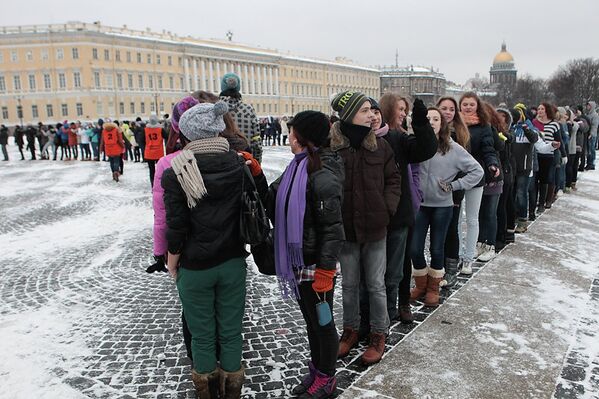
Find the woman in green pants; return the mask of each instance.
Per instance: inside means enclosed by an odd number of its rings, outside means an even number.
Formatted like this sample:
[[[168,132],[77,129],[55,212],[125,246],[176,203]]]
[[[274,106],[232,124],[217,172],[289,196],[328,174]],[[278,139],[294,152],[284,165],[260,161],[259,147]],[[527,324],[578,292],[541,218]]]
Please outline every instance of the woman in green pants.
[[[182,115],[179,124],[184,147],[180,154],[172,159],[171,167],[163,173],[161,184],[164,189],[164,200],[166,213],[168,252],[167,268],[176,279],[179,294],[192,338],[193,367],[192,379],[199,398],[239,398],[244,378],[244,370],[241,363],[242,349],[242,323],[245,305],[246,259],[247,253],[239,234],[239,222],[241,187],[253,187],[243,169],[244,159],[230,149],[227,139],[217,136],[226,128],[222,117],[229,109],[224,102],[214,104],[206,103],[195,105]],[[258,183],[266,191],[266,182],[257,162],[252,160],[250,167]],[[218,365],[216,354],[217,341],[220,349]]]

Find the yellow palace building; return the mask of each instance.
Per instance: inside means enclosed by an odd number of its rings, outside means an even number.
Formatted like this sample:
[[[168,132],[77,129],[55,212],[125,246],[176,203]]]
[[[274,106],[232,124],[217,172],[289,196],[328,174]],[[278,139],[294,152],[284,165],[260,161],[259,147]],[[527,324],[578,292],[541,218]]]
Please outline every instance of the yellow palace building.
[[[379,71],[373,68],[358,66],[343,59],[327,61],[289,55],[278,51],[242,45],[231,41],[209,40],[178,36],[174,33],[131,30],[126,27],[109,27],[98,23],[69,22],[64,24],[0,27],[0,120],[7,125],[43,122],[53,123],[65,120],[95,120],[108,117],[121,120],[133,119],[138,116],[146,119],[152,111],[158,114],[171,113],[172,107],[180,98],[195,90],[203,90],[218,94],[220,90],[220,79],[226,72],[234,72],[241,76],[243,99],[253,105],[260,116],[290,115],[306,109],[314,109],[329,113],[329,100],[333,94],[345,89],[356,89],[374,97],[379,95]]]

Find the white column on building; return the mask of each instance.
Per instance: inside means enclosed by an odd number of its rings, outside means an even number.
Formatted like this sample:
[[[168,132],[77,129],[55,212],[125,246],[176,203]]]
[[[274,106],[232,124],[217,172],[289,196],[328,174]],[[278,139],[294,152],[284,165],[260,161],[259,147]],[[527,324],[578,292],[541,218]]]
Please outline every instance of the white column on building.
[[[186,58],[184,58],[184,87],[187,92],[188,92],[192,89],[189,86],[189,76],[190,78],[189,71],[189,60],[186,56]]]
[[[267,70],[266,72],[267,67],[265,66],[263,66],[261,72],[261,78],[263,83],[264,84],[260,86],[263,86],[263,94],[268,94],[268,89]]]
[[[234,63],[235,72],[239,77],[241,81],[243,79],[242,74],[242,68],[240,63]],[[240,89],[241,91],[241,86]]]
[[[251,86],[251,92],[252,94],[256,94],[256,82],[255,65],[251,65],[250,67],[251,77],[250,88]]]
[[[218,87],[218,83],[222,77],[221,72],[221,65],[220,61],[216,61],[216,76],[215,74],[216,82],[216,83]]]
[[[209,83],[208,88],[210,92],[214,92],[214,70],[213,72],[214,62],[211,60],[208,61],[209,77]]]
[[[194,91],[195,91],[199,90],[198,79],[198,62],[197,58],[194,57],[193,60],[193,83]]]
[[[279,78],[279,68],[275,68],[274,71],[275,76],[274,79],[275,88],[274,93],[276,95],[280,95]]]
[[[207,90],[206,85],[206,71],[205,60],[200,60],[201,76],[200,88],[205,91]]]
[[[256,94],[263,94],[262,91],[262,76],[261,67],[260,65],[256,65],[256,85],[257,87]]]
[[[269,74],[268,78],[269,84],[269,90],[271,95],[275,95],[274,84],[273,72],[273,68],[271,65],[268,70]]]
[[[244,63],[243,66],[243,77],[242,82],[243,80],[244,93],[249,93],[249,80],[248,65]]]

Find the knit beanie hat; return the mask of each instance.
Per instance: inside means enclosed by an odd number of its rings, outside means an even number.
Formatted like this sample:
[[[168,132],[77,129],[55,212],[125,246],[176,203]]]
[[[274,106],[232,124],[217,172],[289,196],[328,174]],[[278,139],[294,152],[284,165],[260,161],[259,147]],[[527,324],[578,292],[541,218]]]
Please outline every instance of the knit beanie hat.
[[[237,92],[241,91],[240,90],[240,79],[238,75],[234,73],[228,73],[223,76],[223,77],[221,81],[221,92],[223,92],[227,90],[233,90]]]
[[[331,103],[332,108],[337,111],[341,120],[347,123],[350,123],[357,112],[364,103],[369,100],[363,93],[355,91],[344,91],[335,96]]]
[[[294,128],[300,136],[314,144],[317,148],[326,143],[329,136],[330,126],[329,120],[327,116],[321,112],[309,110],[299,113],[288,122],[287,125]]]
[[[180,119],[183,114],[189,109],[199,103],[197,99],[191,96],[187,96],[175,104],[173,108],[171,122],[172,127],[175,132],[180,133],[179,124]]]
[[[226,103],[220,101],[215,104],[209,103],[201,103],[194,106],[187,110],[181,117],[179,121],[180,132],[190,141],[216,137],[225,130],[225,124],[223,119],[223,115],[228,112],[228,107]]]

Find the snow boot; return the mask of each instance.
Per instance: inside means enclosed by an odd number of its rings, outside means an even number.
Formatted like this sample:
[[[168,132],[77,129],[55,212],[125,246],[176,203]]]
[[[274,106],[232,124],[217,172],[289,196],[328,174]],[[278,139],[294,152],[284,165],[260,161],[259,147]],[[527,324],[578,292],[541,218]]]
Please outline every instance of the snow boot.
[[[358,345],[358,332],[350,327],[344,327],[343,333],[339,343],[338,358],[342,358],[348,355],[351,349]]]
[[[306,392],[302,394],[299,398],[302,399],[324,399],[332,397],[333,394],[336,388],[336,377],[327,375],[315,369],[315,376],[313,382]]]
[[[458,265],[459,261],[458,259],[446,258],[445,261],[445,274],[443,279],[440,283],[440,287],[447,289],[452,287],[456,284],[458,277]]]
[[[213,372],[200,374],[193,369],[192,370],[192,381],[196,391],[197,399],[214,399],[218,398],[218,386],[220,371],[217,367]]]
[[[427,289],[424,301],[425,306],[435,307],[439,305],[439,285],[444,275],[444,269],[436,270],[438,269],[429,268],[428,281],[427,285]]]
[[[411,291],[410,296],[410,300],[413,301],[419,300],[426,293],[427,281],[428,267],[423,268],[425,269],[413,269],[412,273],[415,283],[415,287]]]
[[[303,377],[301,383],[293,388],[291,392],[293,396],[298,396],[303,394],[308,391],[308,390],[313,384],[316,377],[316,369],[312,361],[309,361],[308,365],[309,373]]]
[[[367,349],[361,357],[362,363],[367,366],[374,364],[380,361],[384,352],[385,346],[385,342],[386,338],[384,333],[374,333],[374,332],[370,334],[370,340],[369,345]]]
[[[220,376],[220,399],[239,399],[241,396],[241,392],[244,381],[245,375],[245,370],[243,366],[239,370],[234,372],[227,372],[221,369]]]

